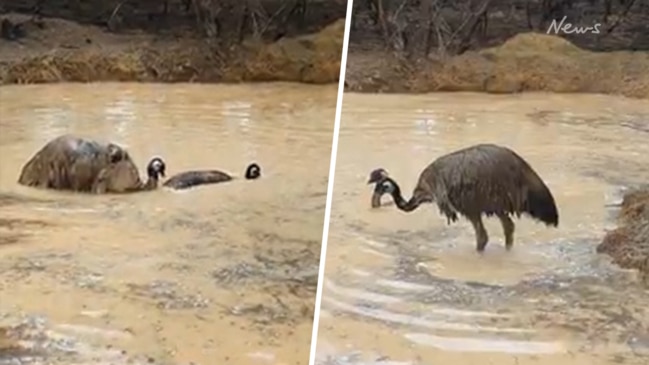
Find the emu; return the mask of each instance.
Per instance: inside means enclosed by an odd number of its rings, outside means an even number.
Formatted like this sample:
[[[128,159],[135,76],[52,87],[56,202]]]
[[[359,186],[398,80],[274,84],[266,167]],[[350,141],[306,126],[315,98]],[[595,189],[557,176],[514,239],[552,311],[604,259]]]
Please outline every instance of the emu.
[[[197,171],[189,171],[177,174],[167,180],[163,184],[162,186],[178,190],[190,188],[201,185],[220,183],[230,181],[234,179],[234,177],[224,172],[217,170],[199,170]],[[246,169],[244,175],[245,179],[250,180],[258,179],[261,175],[261,167],[256,163],[251,163]]]
[[[148,180],[144,181],[140,179],[137,167],[126,150],[117,144],[111,143],[105,143],[68,134],[53,139],[33,155],[31,159],[23,166],[17,182],[21,185],[45,189],[62,190],[100,194],[109,193],[124,193],[157,189],[159,176],[165,177],[165,163],[161,158],[157,157],[152,158],[147,167]]]
[[[436,202],[441,214],[445,215],[449,224],[458,220],[458,215],[464,216],[472,224],[476,237],[476,248],[479,253],[484,252],[489,239],[482,220],[482,215],[499,217],[505,236],[505,245],[508,252],[513,246],[515,225],[510,217],[526,214],[548,226],[558,227],[559,217],[554,198],[549,189],[539,176],[523,158],[508,148],[492,144],[477,144],[440,157],[427,166],[421,173],[411,198],[406,201],[402,196],[399,185],[390,177],[384,176],[380,182],[380,194],[390,194],[399,209],[406,212],[413,212],[420,204]]]

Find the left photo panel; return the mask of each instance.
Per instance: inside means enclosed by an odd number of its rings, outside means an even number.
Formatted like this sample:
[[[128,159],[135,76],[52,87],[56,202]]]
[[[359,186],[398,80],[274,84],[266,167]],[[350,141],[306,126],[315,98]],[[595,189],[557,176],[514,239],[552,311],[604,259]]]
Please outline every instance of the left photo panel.
[[[172,0],[162,1],[124,0],[50,1],[1,1],[0,19],[0,364],[235,364],[308,364],[316,295],[345,26],[347,2],[340,0]]]

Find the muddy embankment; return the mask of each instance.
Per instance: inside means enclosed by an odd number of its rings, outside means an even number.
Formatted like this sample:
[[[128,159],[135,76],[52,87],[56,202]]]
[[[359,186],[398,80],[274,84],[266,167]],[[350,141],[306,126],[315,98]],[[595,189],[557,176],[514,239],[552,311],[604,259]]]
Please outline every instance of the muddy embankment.
[[[594,52],[582,49],[562,37],[536,33],[522,33],[511,38],[502,45],[435,60],[422,65],[414,65],[396,56],[388,57],[365,53],[354,53],[351,49],[346,76],[346,86],[348,90],[363,92],[412,92],[465,91],[499,93],[514,93],[528,91],[539,91],[565,93],[593,93],[616,94],[638,98],[649,98],[649,52],[616,51],[612,52]]]
[[[604,93],[649,99],[649,3],[642,1],[581,0],[565,1],[511,0],[468,0],[404,2],[397,0],[354,2],[346,81],[348,90],[363,92],[411,92],[464,91],[499,93],[513,93],[527,91]]]
[[[35,20],[32,14],[11,12],[0,13],[0,21],[7,20],[20,26],[17,39],[0,38],[0,84],[64,82],[118,81],[155,82],[231,82],[288,81],[323,84],[338,81],[344,30],[344,5],[328,0],[311,3],[321,8],[309,9],[311,19],[301,20],[311,26],[274,29],[272,16],[286,14],[288,7],[263,12],[267,15],[265,30],[256,36],[250,31],[239,41],[240,34],[235,34],[233,22],[224,10],[220,12],[222,19],[219,26],[227,29],[215,35],[205,36],[201,27],[194,27],[194,13],[183,14],[184,23],[164,27],[165,23],[150,14],[147,19],[118,31],[105,24],[112,8],[103,11],[99,21],[91,21],[76,14],[55,10]]]
[[[607,233],[602,242],[597,248],[597,253],[604,253],[610,255],[615,263],[624,268],[638,270],[643,282],[649,286],[649,187],[644,187],[627,193],[624,197],[620,213],[618,219],[618,228]]]

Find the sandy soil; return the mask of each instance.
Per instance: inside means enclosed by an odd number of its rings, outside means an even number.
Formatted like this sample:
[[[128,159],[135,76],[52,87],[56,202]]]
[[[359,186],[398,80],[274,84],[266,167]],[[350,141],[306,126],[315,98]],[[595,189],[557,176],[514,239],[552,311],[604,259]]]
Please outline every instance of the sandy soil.
[[[190,36],[161,36],[148,32],[134,30],[126,34],[108,32],[105,27],[82,24],[58,18],[44,18],[42,28],[30,21],[30,16],[18,14],[4,14],[0,18],[24,24],[27,36],[13,41],[0,39],[0,84],[57,82],[124,81],[159,82],[186,82],[290,81],[312,83],[330,83],[338,81],[344,29],[344,19],[338,20],[316,33],[282,38],[275,42],[255,41],[246,41],[241,45],[225,51],[220,46],[208,44],[204,39]]]

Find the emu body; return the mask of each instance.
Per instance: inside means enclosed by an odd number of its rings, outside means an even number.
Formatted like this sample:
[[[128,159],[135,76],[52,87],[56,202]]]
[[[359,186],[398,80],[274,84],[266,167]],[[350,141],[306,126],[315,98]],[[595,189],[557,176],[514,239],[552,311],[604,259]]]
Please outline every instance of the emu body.
[[[407,201],[403,197],[399,186],[391,177],[386,177],[379,183],[381,187],[380,194],[391,194],[398,208],[406,212],[411,212],[424,203],[436,202],[440,212],[446,217],[449,224],[458,220],[458,216],[463,216],[471,222],[476,236],[476,250],[483,253],[489,239],[483,224],[482,215],[499,217],[504,232],[506,249],[510,250],[513,246],[515,225],[511,218],[526,214],[547,225],[557,227],[559,220],[558,213],[554,198],[549,189],[539,176],[523,158],[510,149],[492,144],[478,144],[440,157],[427,166],[421,173],[411,198]]]
[[[189,171],[180,173],[175,175],[164,182],[163,186],[179,190],[207,184],[213,184],[230,181],[234,178],[225,172],[214,170],[200,170],[198,171]],[[259,178],[261,175],[261,170],[258,164],[252,163],[247,167],[244,175],[246,179],[250,180]]]
[[[24,166],[18,179],[19,184],[26,186],[48,189],[98,193],[117,193],[130,191],[149,190],[157,187],[158,175],[164,176],[164,162],[159,158],[152,159],[147,170],[149,177],[146,183],[140,181],[137,169],[126,150],[116,144],[110,143],[105,144],[95,141],[70,135],[64,135],[51,140],[32,157]]]

